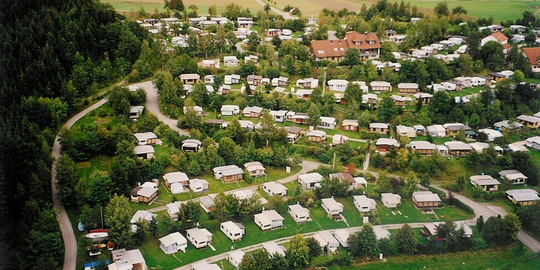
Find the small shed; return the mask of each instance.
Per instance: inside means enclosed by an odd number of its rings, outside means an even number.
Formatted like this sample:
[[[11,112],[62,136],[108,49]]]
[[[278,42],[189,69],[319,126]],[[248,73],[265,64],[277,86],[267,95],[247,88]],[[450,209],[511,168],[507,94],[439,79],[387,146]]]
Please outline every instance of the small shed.
[[[288,207],[288,212],[295,222],[300,224],[305,223],[310,220],[311,220],[310,215],[309,209],[306,208],[297,203],[298,204],[290,205]]]
[[[187,244],[187,239],[182,235],[178,232],[174,232],[174,233],[169,234],[159,239],[160,244],[160,248],[162,249],[165,254],[173,254],[179,251],[180,250],[185,253],[186,252]]]

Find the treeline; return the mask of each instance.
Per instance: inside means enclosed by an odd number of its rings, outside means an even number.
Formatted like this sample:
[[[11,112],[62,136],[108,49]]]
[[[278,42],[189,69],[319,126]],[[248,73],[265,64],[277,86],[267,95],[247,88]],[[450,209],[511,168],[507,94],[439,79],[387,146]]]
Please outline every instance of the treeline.
[[[109,6],[95,1],[29,0],[15,1],[9,0],[0,2],[0,84],[0,217],[3,221],[0,225],[0,269],[61,269],[63,253],[62,238],[51,205],[51,166],[53,162],[50,151],[56,131],[68,115],[77,110],[84,104],[84,99],[95,88],[108,84],[129,73],[138,57],[147,32],[135,23],[126,21]]]

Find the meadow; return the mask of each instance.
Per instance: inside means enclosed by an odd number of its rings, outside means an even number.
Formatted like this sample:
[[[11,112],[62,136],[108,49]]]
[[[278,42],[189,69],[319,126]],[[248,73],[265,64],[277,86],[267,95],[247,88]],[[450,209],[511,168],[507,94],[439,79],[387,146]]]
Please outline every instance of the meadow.
[[[514,20],[521,17],[522,13],[528,10],[538,15],[538,6],[535,1],[531,0],[514,1],[510,0],[479,0],[473,1],[447,0],[450,10],[459,5],[463,6],[468,12],[466,16],[478,18],[482,17],[485,18],[493,17],[495,23],[508,20]],[[292,5],[299,8],[306,17],[312,16],[317,17],[320,11],[325,8],[336,10],[345,8],[355,11],[359,11],[363,3],[369,6],[377,2],[376,0],[335,0],[331,1],[321,0],[296,0],[292,2],[285,0],[275,0],[271,5],[281,10],[286,5]],[[164,0],[102,0],[103,3],[109,3],[117,10],[122,12],[137,11],[142,7],[147,11],[152,12],[156,9],[163,12]],[[184,0],[184,5],[187,7],[192,4],[197,6],[199,13],[206,14],[208,9],[212,4],[216,4],[218,8],[218,13],[222,12],[226,4],[234,1],[202,0]],[[433,14],[433,9],[440,0],[419,0],[415,1],[405,1],[417,6],[420,11],[429,15]],[[234,2],[245,8],[249,8],[253,14],[262,9],[262,6],[256,3],[255,0],[235,0]],[[392,2],[402,2],[399,0],[389,0]]]

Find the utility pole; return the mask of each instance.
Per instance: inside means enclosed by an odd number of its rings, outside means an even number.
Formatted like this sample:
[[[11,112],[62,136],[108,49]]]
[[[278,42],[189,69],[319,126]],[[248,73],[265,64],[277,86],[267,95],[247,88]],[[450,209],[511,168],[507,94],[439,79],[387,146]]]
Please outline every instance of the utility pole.
[[[325,92],[326,80],[327,71],[326,69],[328,68],[324,68],[325,72],[324,74],[323,85],[323,89],[322,96],[326,95],[325,94]]]

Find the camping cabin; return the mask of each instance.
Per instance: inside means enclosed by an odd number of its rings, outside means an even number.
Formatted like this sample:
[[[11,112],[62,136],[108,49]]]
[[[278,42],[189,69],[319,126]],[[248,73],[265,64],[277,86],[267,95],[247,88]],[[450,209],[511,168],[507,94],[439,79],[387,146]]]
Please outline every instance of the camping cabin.
[[[379,133],[377,134],[385,135],[388,133],[389,129],[389,125],[386,123],[370,123],[369,127],[369,131],[372,132]]]
[[[397,194],[387,193],[381,193],[381,200],[384,206],[388,209],[394,209],[401,205],[401,196]]]
[[[112,250],[111,253],[113,263],[108,265],[108,270],[144,270],[148,269],[144,258],[141,253],[139,249],[130,250],[122,249],[118,249],[116,250]]]
[[[304,207],[299,204],[288,205],[288,212],[295,222],[301,224],[305,223],[310,220],[311,220],[309,213],[309,209],[308,209]]]
[[[233,222],[231,221],[227,221],[220,224],[220,229],[232,242],[240,241],[245,234],[246,233],[245,228],[242,224]]]
[[[332,216],[333,219],[337,220],[341,220],[342,218],[343,208],[343,204],[342,204],[338,202],[332,197],[333,198],[329,198],[321,199],[321,205],[328,215]]]
[[[283,184],[275,182],[265,182],[263,185],[263,190],[270,196],[278,195],[284,197],[282,196],[287,196],[287,192],[288,190]]]
[[[326,139],[326,133],[323,131],[318,130],[314,130],[309,132],[306,134],[308,141],[313,142],[324,142]]]
[[[334,253],[336,252],[338,247],[339,247],[339,243],[330,232],[326,231],[320,231],[316,233],[313,237],[319,244],[323,251],[323,253]]]
[[[364,195],[356,195],[358,196],[353,196],[353,203],[360,213],[364,213],[374,211],[378,210],[377,209],[375,200],[367,197]]]
[[[192,139],[187,139],[183,141],[182,140],[181,150],[185,152],[198,152],[201,147],[202,147],[202,143],[200,140]]]
[[[399,142],[396,139],[382,138],[377,139],[375,146],[376,145],[378,151],[384,153],[389,151],[393,148],[395,148],[397,150],[398,150],[400,146]]]
[[[348,119],[344,119],[342,123],[342,130],[347,131],[352,131],[357,132],[358,130],[359,125],[358,120]]]
[[[515,189],[513,190],[507,190],[506,193],[507,198],[515,205],[531,205],[536,204],[539,199],[540,201],[539,194],[536,190],[530,189]]]
[[[312,172],[314,173],[303,174],[298,176],[298,182],[300,183],[304,190],[316,189],[314,188],[319,187],[320,187],[320,183],[323,179],[323,176],[316,172]]]
[[[160,244],[160,248],[162,249],[165,254],[173,254],[179,251],[180,250],[185,253],[186,252],[187,244],[187,239],[178,232],[174,232],[174,233],[169,234],[159,239]]]
[[[147,132],[143,133],[134,133],[134,137],[136,138],[138,145],[152,145],[157,143],[157,135],[156,135],[152,132]]]
[[[470,177],[470,181],[473,186],[481,188],[482,190],[487,192],[496,191],[499,189],[500,182],[489,175],[475,175]]]
[[[283,223],[284,219],[279,213],[274,210],[264,210],[260,213],[254,215],[254,222],[259,226],[261,230],[271,230],[278,229],[282,227],[283,227]]]
[[[243,180],[243,170],[237,166],[235,165],[229,165],[227,166],[222,166],[213,168],[214,176],[216,179],[220,179],[226,183],[231,182],[239,181]]]
[[[415,191],[417,192],[413,192],[412,196],[413,202],[417,208],[428,210],[432,210],[434,208],[440,207],[441,201],[440,197],[436,194],[431,192],[432,191]]]
[[[140,159],[145,160],[153,158],[155,153],[154,149],[152,145],[139,145],[134,147],[134,154]]]
[[[504,170],[499,172],[500,177],[505,180],[514,185],[524,184],[528,183],[527,182],[528,177],[524,175],[524,174],[517,170]]]
[[[251,177],[257,177],[264,176],[266,175],[264,166],[263,166],[261,162],[253,161],[255,162],[249,162],[244,164],[244,166],[248,173]]]
[[[211,233],[206,229],[202,228],[194,228],[186,230],[186,235],[188,240],[198,249],[203,248],[211,244],[212,240],[212,233]]]

